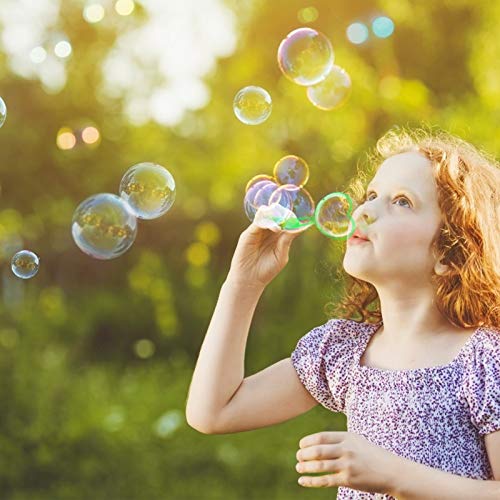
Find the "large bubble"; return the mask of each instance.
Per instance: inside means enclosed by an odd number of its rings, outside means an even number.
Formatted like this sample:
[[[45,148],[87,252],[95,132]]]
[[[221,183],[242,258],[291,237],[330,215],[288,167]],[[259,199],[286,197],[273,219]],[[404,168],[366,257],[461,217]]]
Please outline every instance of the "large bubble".
[[[272,107],[272,102],[270,94],[263,88],[256,86],[247,86],[239,91],[236,95],[233,102],[233,109],[236,116],[242,123],[249,125],[257,125],[262,123],[267,120],[271,113]]]
[[[31,278],[36,275],[39,269],[39,260],[38,256],[34,253],[28,250],[21,250],[15,254],[12,258],[11,263],[11,268],[14,274],[18,277],[23,279],[27,279]]]
[[[250,221],[253,221],[257,210],[262,204],[266,204],[273,191],[279,187],[278,184],[270,180],[262,180],[253,184],[248,190],[245,195],[244,202],[244,207],[245,213]],[[261,193],[259,192],[265,188],[267,188]]]
[[[137,219],[125,200],[113,194],[107,193],[101,193],[90,197],[83,201],[74,212],[72,224],[72,236],[77,246],[85,253],[95,258],[105,260],[115,258],[126,252],[135,240],[137,232]]]
[[[3,99],[0,96],[0,127],[2,127],[5,122],[7,115],[7,108],[5,103]]]
[[[309,176],[309,168],[304,159],[294,155],[289,155],[280,159],[274,166],[273,175],[280,184],[294,184],[301,187],[307,183]]]
[[[328,38],[320,32],[310,28],[300,28],[289,33],[279,46],[277,56],[279,66],[284,75],[296,84],[307,86],[316,84],[323,80],[330,71],[334,61],[334,53],[333,48]]]
[[[315,210],[315,204],[313,198],[305,188],[292,184],[286,184],[278,187],[271,195],[267,204],[278,203],[293,212],[301,225],[303,223],[307,224],[312,223]]]
[[[246,192],[254,185],[258,182],[265,180],[268,181],[276,182],[276,179],[272,176],[271,176],[264,174],[258,174],[250,179],[247,184],[245,188],[245,192]]]
[[[125,173],[121,181],[119,191],[122,198],[126,201],[137,218],[144,219],[153,219],[161,216],[169,210],[174,202],[176,193],[176,188],[174,179],[168,170],[161,166],[153,163],[145,162],[133,166]]]
[[[352,87],[351,79],[348,73],[338,65],[334,65],[329,73],[323,81],[313,86],[307,87],[307,96],[311,103],[318,108],[324,110],[333,110],[343,105],[348,99],[351,93]]]
[[[324,197],[317,205],[314,216],[316,225],[320,232],[325,235],[332,238],[341,238],[345,237],[349,238],[354,232],[356,227],[355,222],[351,215],[352,214],[353,204],[351,197],[347,194],[340,192],[334,192]]]

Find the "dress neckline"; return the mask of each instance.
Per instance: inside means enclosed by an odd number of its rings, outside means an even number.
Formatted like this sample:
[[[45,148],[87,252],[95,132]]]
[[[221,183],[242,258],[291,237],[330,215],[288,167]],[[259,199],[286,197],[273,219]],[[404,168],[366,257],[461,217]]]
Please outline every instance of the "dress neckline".
[[[357,353],[356,366],[358,370],[368,372],[368,371],[381,373],[396,374],[410,374],[432,373],[438,371],[450,369],[456,365],[465,354],[467,350],[474,340],[475,338],[483,328],[482,326],[477,327],[472,333],[453,360],[444,365],[438,365],[434,366],[409,369],[387,369],[361,364],[361,359],[367,348],[370,339],[379,329],[383,325],[383,321],[372,324],[367,324],[366,334],[364,335]]]

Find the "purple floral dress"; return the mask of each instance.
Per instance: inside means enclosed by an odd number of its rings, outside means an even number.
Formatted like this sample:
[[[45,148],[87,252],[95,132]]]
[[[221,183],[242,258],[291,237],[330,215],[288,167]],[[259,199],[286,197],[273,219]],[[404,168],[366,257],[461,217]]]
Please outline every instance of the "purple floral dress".
[[[383,323],[361,323],[345,319],[332,319],[310,331],[301,338],[291,356],[291,360],[303,385],[320,404],[331,411],[344,413],[347,418],[347,431],[362,435],[375,444],[411,460],[458,475],[479,479],[494,479],[484,442],[484,435],[500,429],[500,328],[480,327],[476,329],[453,361],[446,365],[404,370],[388,370],[359,364],[370,338]],[[394,499],[389,495],[365,492],[339,486],[337,499]]]

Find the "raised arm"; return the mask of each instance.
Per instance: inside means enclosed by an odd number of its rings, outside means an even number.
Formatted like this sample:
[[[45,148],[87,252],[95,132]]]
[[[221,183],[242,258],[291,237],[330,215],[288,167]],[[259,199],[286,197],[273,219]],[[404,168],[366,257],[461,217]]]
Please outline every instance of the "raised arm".
[[[203,433],[221,433],[248,430],[283,421],[307,410],[316,404],[300,382],[290,361],[285,359],[251,376],[244,378],[244,357],[250,325],[258,301],[266,286],[281,270],[286,264],[291,243],[298,233],[274,232],[251,224],[240,236],[227,278],[221,289],[215,309],[199,353],[189,390],[186,408],[186,417],[189,425]]]

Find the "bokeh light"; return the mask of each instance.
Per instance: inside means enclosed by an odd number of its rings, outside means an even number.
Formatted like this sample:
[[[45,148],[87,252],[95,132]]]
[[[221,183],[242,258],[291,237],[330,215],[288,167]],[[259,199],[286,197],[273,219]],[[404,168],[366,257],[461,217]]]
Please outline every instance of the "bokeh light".
[[[92,3],[85,6],[83,12],[83,16],[85,20],[89,23],[98,23],[103,19],[105,15],[105,11],[103,6],[99,3]]]
[[[115,4],[115,9],[118,14],[122,16],[127,16],[131,14],[134,10],[135,6],[135,4],[133,0],[117,0]]]
[[[69,41],[65,40],[61,40],[55,45],[54,50],[55,55],[60,58],[67,58],[72,52],[72,47]]]
[[[99,141],[100,137],[100,135],[99,131],[96,127],[92,126],[87,126],[82,130],[81,135],[83,142],[89,145],[94,144]]]
[[[47,54],[45,48],[41,46],[37,46],[32,49],[30,53],[30,58],[33,63],[38,64],[39,64],[46,60]]]
[[[386,38],[392,35],[394,31],[394,22],[389,18],[385,16],[379,16],[373,20],[372,25],[372,30],[375,35],[380,38]]]
[[[367,26],[363,23],[359,22],[356,22],[349,25],[346,31],[347,37],[351,43],[356,44],[361,44],[367,41],[369,36],[369,31]]]
[[[58,132],[56,139],[56,143],[59,149],[64,150],[69,150],[75,147],[77,141],[75,136],[71,128],[67,127],[61,127]]]
[[[151,340],[147,339],[140,339],[134,343],[134,349],[135,353],[139,358],[144,359],[148,359],[154,354],[155,350],[155,344]]]
[[[257,125],[262,123],[267,120],[271,113],[272,109],[272,100],[270,94],[263,88],[256,86],[247,86],[239,91],[235,96],[233,103],[233,110],[236,117],[243,123],[249,125]]]
[[[309,23],[313,22],[317,20],[319,16],[319,13],[317,8],[313,6],[309,6],[311,7],[306,7],[299,10],[297,16],[299,22],[304,23]]]

